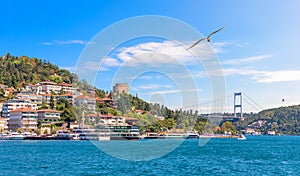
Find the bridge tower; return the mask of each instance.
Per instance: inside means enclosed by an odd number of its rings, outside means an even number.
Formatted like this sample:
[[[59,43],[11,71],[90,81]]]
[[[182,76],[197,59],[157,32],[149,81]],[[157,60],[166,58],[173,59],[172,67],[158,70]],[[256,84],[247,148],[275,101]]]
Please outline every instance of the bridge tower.
[[[234,118],[237,118],[237,110],[241,110],[239,111],[240,113],[240,117],[238,118],[243,118],[242,107],[242,93],[240,92],[236,93],[234,93]]]

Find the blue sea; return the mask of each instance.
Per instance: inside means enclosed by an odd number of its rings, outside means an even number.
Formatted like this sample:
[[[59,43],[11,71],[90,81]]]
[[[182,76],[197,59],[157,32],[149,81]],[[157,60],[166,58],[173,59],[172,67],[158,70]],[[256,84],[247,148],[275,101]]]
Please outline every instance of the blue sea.
[[[300,137],[294,136],[247,136],[247,140],[227,139],[211,139],[204,145],[199,145],[199,139],[179,140],[160,140],[154,141],[155,145],[150,141],[102,141],[97,143],[88,141],[0,141],[0,175],[242,175],[248,176],[255,175],[300,175]],[[166,152],[155,156],[156,151],[161,152],[159,149],[165,149]],[[134,157],[129,157],[125,154],[137,155]],[[145,149],[144,145],[151,146]],[[119,154],[124,152],[124,156]]]

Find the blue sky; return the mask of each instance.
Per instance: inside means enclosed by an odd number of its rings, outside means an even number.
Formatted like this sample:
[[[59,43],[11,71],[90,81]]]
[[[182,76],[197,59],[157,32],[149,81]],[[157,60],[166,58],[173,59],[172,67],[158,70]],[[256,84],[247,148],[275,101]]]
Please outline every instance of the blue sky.
[[[48,60],[64,68],[72,70],[76,65],[77,61],[85,46],[96,34],[111,25],[121,20],[132,17],[146,15],[159,15],[177,19],[193,27],[204,36],[225,25],[225,29],[212,37],[211,47],[215,52],[222,66],[226,85],[226,96],[232,95],[234,91],[241,91],[250,97],[263,107],[268,108],[281,106],[281,99],[285,98],[284,105],[300,104],[300,66],[299,62],[300,56],[299,44],[300,38],[300,1],[294,0],[285,2],[278,0],[268,0],[262,1],[258,0],[246,1],[231,0],[223,1],[200,1],[196,0],[178,1],[174,0],[156,1],[116,1],[112,0],[102,1],[91,0],[87,2],[79,1],[15,1],[1,1],[0,6],[2,10],[0,17],[0,54],[3,55],[8,52],[14,55],[25,55]],[[107,90],[111,88],[112,78],[118,69],[126,54],[131,56],[142,51],[138,46],[146,48],[151,46],[157,49],[165,48],[170,51],[175,48],[174,53],[179,57],[176,53],[176,45],[161,38],[138,38],[124,43],[110,53],[107,68],[99,72],[96,79],[96,86]],[[154,72],[142,75],[131,84],[131,93],[137,93],[146,100],[163,102],[172,107],[180,106],[176,84],[166,77]],[[209,100],[211,96],[209,78],[200,75],[205,75],[205,69],[194,68],[191,64],[184,63],[195,78],[196,86],[201,102]],[[257,111],[250,106],[245,104],[245,111]]]

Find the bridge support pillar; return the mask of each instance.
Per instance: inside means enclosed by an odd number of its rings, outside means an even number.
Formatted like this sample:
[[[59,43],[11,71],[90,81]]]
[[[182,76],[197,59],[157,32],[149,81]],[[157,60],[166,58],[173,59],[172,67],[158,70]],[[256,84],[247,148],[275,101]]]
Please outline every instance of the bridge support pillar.
[[[242,93],[240,92],[236,93],[234,93],[234,117],[237,118],[243,118],[242,105]],[[237,110],[241,110],[239,111],[240,113],[240,117],[237,117]]]

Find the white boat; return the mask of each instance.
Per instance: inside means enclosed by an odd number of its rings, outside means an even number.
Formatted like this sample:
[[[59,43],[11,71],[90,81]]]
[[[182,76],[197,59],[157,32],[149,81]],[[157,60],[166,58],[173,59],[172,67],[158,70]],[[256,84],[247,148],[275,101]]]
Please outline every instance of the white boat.
[[[138,140],[139,138],[139,129],[137,128],[139,127],[127,125],[129,126],[98,126],[97,128],[93,129],[83,128],[79,128],[73,129],[73,133],[78,134],[79,134],[79,139],[82,140],[98,140],[102,141],[107,140]]]
[[[59,130],[56,135],[56,138],[54,139],[63,140],[70,140],[71,139],[70,134],[68,131],[60,130]]]
[[[194,132],[189,132],[191,133],[187,133],[187,139],[195,139],[199,138],[199,134]]]
[[[72,140],[79,140],[80,139],[79,136],[81,134],[77,133],[71,133],[70,136]]]
[[[243,134],[239,134],[238,138],[236,139],[241,140],[246,140],[247,139]]]
[[[2,134],[0,138],[2,140],[23,140],[25,136],[16,132],[11,132],[13,133],[6,134]]]
[[[73,129],[73,134],[79,135],[78,136],[79,140],[110,140],[110,135],[109,130],[90,129],[86,128],[75,128],[77,129]]]

